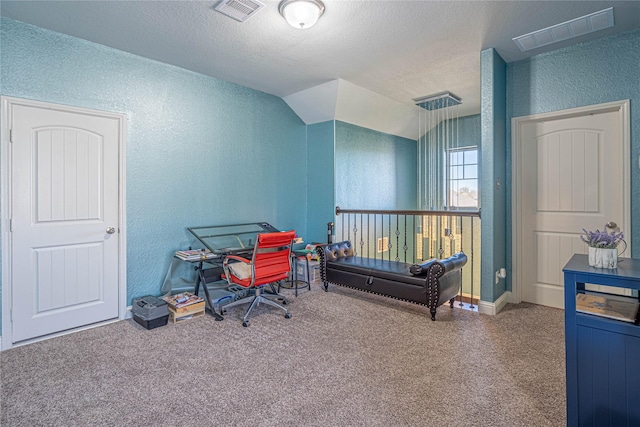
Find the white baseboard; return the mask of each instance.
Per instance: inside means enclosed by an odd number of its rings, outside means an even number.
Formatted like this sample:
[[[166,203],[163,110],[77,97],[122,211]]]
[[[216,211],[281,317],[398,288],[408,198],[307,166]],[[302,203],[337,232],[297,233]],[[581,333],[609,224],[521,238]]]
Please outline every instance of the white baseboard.
[[[498,314],[506,305],[511,297],[511,291],[506,291],[494,302],[489,302],[480,300],[478,303],[478,312],[483,314],[494,315]]]
[[[123,319],[131,319],[133,317],[132,312],[132,306],[128,306],[124,315]]]

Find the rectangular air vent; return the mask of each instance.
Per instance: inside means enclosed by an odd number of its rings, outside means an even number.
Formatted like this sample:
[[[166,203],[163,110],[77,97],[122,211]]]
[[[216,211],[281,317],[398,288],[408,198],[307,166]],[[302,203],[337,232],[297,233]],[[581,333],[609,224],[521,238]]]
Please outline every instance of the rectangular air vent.
[[[215,8],[215,10],[240,22],[243,22],[256,14],[260,9],[264,7],[264,4],[254,0],[222,0]]]
[[[551,44],[611,27],[614,25],[614,21],[613,8],[608,8],[588,15],[523,35],[512,39],[522,52],[534,49]]]

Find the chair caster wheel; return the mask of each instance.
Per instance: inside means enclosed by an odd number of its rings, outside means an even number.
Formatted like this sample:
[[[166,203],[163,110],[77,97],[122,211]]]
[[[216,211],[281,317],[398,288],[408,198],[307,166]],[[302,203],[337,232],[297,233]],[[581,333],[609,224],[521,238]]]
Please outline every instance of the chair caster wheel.
[[[287,300],[284,300],[284,298],[281,302],[282,305],[286,305],[288,304]]]
[[[288,319],[291,318],[291,314],[290,313],[286,313],[284,317]]]
[[[249,322],[243,322],[242,325],[243,327],[247,327],[249,326]]]

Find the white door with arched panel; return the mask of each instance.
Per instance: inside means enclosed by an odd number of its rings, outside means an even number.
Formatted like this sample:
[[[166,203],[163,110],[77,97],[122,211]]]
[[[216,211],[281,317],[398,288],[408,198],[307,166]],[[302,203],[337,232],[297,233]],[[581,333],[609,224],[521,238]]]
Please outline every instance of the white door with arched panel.
[[[609,221],[615,222],[628,234],[630,221],[628,152],[622,118],[622,106],[602,108],[588,114],[568,114],[521,122],[513,130],[518,132],[519,144],[515,151],[514,175],[517,184],[514,188],[516,236],[515,279],[514,289],[518,289],[522,301],[561,308],[564,307],[564,289],[562,269],[574,253],[587,253],[587,245],[579,239],[584,230],[602,230]]]
[[[11,342],[16,343],[116,318],[120,315],[122,259],[121,255],[120,152],[124,118],[119,115],[38,103],[5,102],[10,141],[9,211],[11,323]]]

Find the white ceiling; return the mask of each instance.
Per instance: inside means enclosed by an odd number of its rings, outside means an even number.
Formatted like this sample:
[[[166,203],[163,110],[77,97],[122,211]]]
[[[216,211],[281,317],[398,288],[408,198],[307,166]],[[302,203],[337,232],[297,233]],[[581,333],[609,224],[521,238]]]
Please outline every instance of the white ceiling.
[[[0,14],[18,20],[239,84],[290,100],[332,81],[348,82],[338,87],[358,88],[387,100],[393,105],[414,109],[412,99],[446,91],[452,92],[463,100],[459,115],[477,114],[480,110],[480,50],[493,47],[508,62],[573,44],[640,27],[640,1],[426,1],[324,0],[327,10],[312,29],[300,30],[290,27],[278,12],[278,1],[262,1],[266,6],[243,24],[213,10],[219,1],[10,1],[0,0]],[[511,38],[607,8],[614,6],[615,27],[524,53],[519,51]],[[341,106],[333,106],[335,119]],[[313,108],[313,102],[302,102]]]

